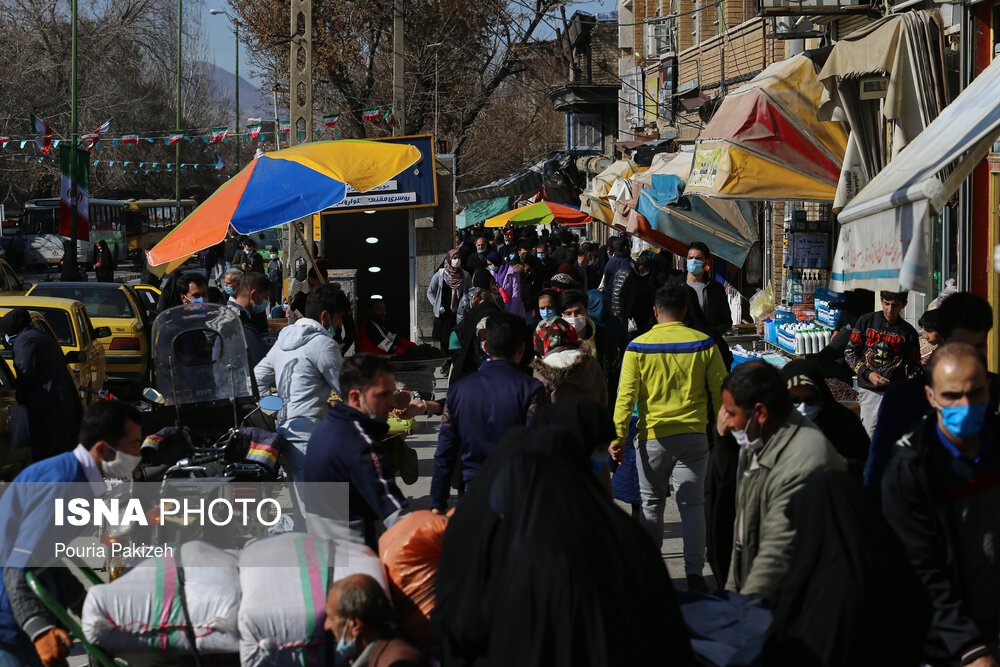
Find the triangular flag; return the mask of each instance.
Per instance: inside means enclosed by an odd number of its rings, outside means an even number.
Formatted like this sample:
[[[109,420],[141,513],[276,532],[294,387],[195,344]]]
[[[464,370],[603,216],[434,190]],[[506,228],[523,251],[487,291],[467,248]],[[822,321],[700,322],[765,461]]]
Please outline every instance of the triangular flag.
[[[223,160],[220,154],[216,156],[215,169],[218,171],[224,170],[225,164]]]
[[[37,135],[35,141],[38,148],[46,155],[49,153],[52,148],[51,142],[52,138],[51,128],[47,122],[31,113],[30,117],[34,133]]]

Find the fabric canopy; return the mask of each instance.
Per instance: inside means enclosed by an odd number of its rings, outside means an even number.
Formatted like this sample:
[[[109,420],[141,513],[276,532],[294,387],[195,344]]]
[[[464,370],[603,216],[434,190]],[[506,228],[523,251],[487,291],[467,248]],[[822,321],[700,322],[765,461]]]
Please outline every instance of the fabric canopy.
[[[580,210],[595,219],[608,224],[612,223],[614,212],[612,206],[608,200],[613,185],[620,179],[627,179],[633,176],[639,168],[630,160],[623,159],[614,162],[592,179],[589,187],[580,197],[581,205]]]
[[[895,290],[901,288],[927,293],[928,285],[931,217],[938,212],[988,152],[992,143],[1000,133],[1000,106],[997,102],[997,92],[1000,88],[1000,60],[995,60],[930,125],[901,151],[840,213],[841,229],[833,266],[831,287],[839,291],[858,288]]]
[[[818,79],[815,65],[806,55],[798,55],[770,66],[741,88],[726,97],[698,140],[687,193],[742,199],[833,200],[847,144],[847,132],[841,123],[818,120],[816,115],[824,90]]]
[[[825,89],[818,115],[823,120],[847,121],[851,132],[840,181],[833,207],[838,212],[912,140],[926,128],[947,104],[944,57],[944,29],[939,10],[907,11],[888,16],[849,35],[835,44],[819,76]],[[861,85],[883,77],[886,89],[882,98],[876,95],[862,95]]]
[[[640,190],[637,199],[637,215],[630,216],[628,230],[640,237],[667,248],[673,252],[683,255],[692,242],[701,241],[707,244],[713,254],[737,266],[742,266],[757,239],[754,208],[749,202],[711,199],[698,197],[682,197],[683,181],[675,175],[659,174],[652,177],[652,187]]]
[[[464,229],[482,223],[488,218],[498,215],[510,209],[511,197],[498,197],[496,198],[473,201],[468,204],[463,212],[459,213],[456,219],[456,225],[458,229]]]

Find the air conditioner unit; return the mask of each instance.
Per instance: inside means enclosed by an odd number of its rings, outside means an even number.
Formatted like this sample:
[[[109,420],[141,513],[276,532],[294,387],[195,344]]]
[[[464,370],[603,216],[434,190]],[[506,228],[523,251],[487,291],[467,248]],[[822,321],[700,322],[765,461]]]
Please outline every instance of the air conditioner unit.
[[[662,57],[673,54],[672,23],[666,20],[662,20],[645,24],[645,35],[644,50],[646,58],[655,58]]]
[[[867,13],[871,7],[870,1],[854,0],[758,0],[761,13],[768,16],[823,15],[830,15],[856,13]]]

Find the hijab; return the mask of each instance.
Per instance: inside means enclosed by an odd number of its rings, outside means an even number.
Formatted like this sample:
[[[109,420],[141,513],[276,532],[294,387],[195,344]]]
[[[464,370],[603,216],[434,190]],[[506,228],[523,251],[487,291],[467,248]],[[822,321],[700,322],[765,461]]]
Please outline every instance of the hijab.
[[[444,279],[451,291],[451,295],[450,312],[457,313],[459,301],[462,295],[462,289],[465,273],[460,262],[458,266],[453,266],[453,260],[458,258],[458,252],[455,248],[447,252],[444,267]]]
[[[455,666],[545,665],[555,667],[578,667],[641,664],[690,665],[693,661],[688,635],[667,571],[654,544],[638,525],[615,506],[596,482],[578,437],[572,431],[554,426],[510,429],[459,503],[446,531],[436,581],[437,603],[431,618],[442,639],[444,665]]]

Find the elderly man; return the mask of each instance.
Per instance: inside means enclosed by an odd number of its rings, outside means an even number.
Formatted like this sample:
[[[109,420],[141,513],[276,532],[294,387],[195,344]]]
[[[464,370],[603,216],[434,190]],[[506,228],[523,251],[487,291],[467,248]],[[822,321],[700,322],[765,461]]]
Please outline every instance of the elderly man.
[[[997,640],[1000,629],[1000,576],[996,550],[1000,537],[1000,453],[996,434],[1000,433],[1000,419],[989,410],[989,383],[984,363],[976,348],[967,343],[946,343],[934,352],[927,367],[926,398],[934,410],[898,441],[881,483],[884,515],[900,538],[932,601],[933,615],[927,643],[928,663],[983,667],[998,667]]]
[[[822,433],[813,423],[793,409],[786,382],[775,367],[763,362],[750,362],[737,367],[724,381],[718,425],[720,434],[731,431],[740,448],[737,479],[736,533],[731,570],[726,588],[747,595],[758,595],[768,599],[778,590],[789,568],[795,531],[785,511],[792,496],[803,487],[808,477],[815,472],[846,469],[846,464]]]
[[[394,619],[392,607],[388,598],[378,582],[368,575],[356,574],[337,581],[330,588],[326,603],[324,629],[332,634],[337,641],[335,664],[372,667],[427,667],[430,663],[422,654],[393,632]]]
[[[229,299],[236,294],[245,272],[238,268],[230,268],[223,276],[222,285],[221,289]]]

